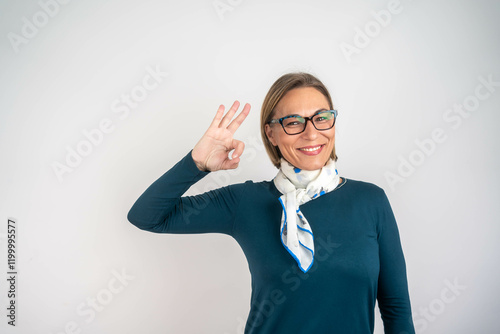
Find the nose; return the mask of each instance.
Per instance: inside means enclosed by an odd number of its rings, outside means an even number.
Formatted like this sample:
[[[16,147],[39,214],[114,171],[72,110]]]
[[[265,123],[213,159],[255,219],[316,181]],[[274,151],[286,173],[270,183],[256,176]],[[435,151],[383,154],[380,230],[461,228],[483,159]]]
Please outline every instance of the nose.
[[[305,130],[302,132],[302,136],[307,139],[313,140],[317,138],[318,134],[318,132],[312,123],[312,120],[308,119],[307,118],[305,126]]]

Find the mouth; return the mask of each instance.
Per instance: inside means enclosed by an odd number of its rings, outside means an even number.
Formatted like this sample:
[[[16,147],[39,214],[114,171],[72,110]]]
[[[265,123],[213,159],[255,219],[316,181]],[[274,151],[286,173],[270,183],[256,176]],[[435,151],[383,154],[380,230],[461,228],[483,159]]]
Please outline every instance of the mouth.
[[[316,155],[320,153],[325,145],[324,144],[320,144],[322,145],[309,146],[298,148],[298,150],[307,155]]]

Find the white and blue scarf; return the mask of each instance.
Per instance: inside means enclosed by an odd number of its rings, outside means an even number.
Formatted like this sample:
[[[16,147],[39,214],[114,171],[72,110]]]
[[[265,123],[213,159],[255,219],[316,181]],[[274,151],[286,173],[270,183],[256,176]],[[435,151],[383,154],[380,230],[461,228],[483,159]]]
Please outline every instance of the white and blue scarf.
[[[339,185],[340,178],[338,174],[334,160],[330,159],[326,165],[320,169],[311,171],[298,169],[282,158],[280,170],[277,175],[273,180],[276,187],[283,195],[279,198],[283,211],[280,230],[281,240],[284,246],[287,250],[297,262],[301,270],[305,273],[311,268],[314,258],[314,238],[310,225],[300,209],[300,205],[305,203],[333,190]]]

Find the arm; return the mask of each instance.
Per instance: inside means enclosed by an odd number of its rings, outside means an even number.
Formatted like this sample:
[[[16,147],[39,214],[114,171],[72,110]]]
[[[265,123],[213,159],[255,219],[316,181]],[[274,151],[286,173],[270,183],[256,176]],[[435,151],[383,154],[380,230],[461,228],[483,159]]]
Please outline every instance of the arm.
[[[247,104],[236,118],[232,119],[239,106],[239,102],[235,101],[229,111],[224,115],[224,105],[220,106],[210,126],[191,152],[150,186],[140,197],[133,206],[127,216],[128,220],[139,228],[153,232],[164,233],[195,233],[218,232],[232,234],[233,217],[242,192],[243,184],[222,188],[196,196],[181,197],[189,188],[193,184],[212,171],[236,168],[240,161],[240,157],[244,149],[244,143],[233,138],[234,133],[249,113],[251,105]],[[229,153],[234,150],[232,158],[229,158]]]
[[[130,210],[127,217],[130,222],[139,228],[148,231],[159,233],[201,233],[216,232],[228,234],[232,234],[233,218],[242,195],[243,184],[220,188],[200,195],[181,197],[189,188],[193,184],[209,173],[200,171],[193,160],[192,151],[157,180],[139,197]]]
[[[379,237],[378,235],[379,248],[380,268],[377,299],[384,325],[384,330],[386,334],[398,334],[402,333],[413,334],[415,333],[414,327],[411,315],[411,308],[408,291],[405,261],[401,245],[398,229],[395,218],[385,193],[383,193],[379,203],[380,207],[378,216],[379,222]]]

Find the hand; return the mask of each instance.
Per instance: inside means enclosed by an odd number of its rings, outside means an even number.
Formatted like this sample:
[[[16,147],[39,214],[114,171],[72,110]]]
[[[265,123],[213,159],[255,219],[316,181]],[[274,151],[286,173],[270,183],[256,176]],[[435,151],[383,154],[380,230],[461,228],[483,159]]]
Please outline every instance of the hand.
[[[239,101],[235,101],[230,109],[223,118],[225,106],[221,104],[210,126],[202,137],[192,150],[192,157],[198,168],[203,171],[212,171],[232,169],[237,168],[240,161],[240,157],[244,149],[244,143],[233,138],[234,133],[246,118],[250,110],[250,105],[247,103],[237,117],[231,121],[240,105]],[[229,152],[234,149],[231,160],[229,157]]]

